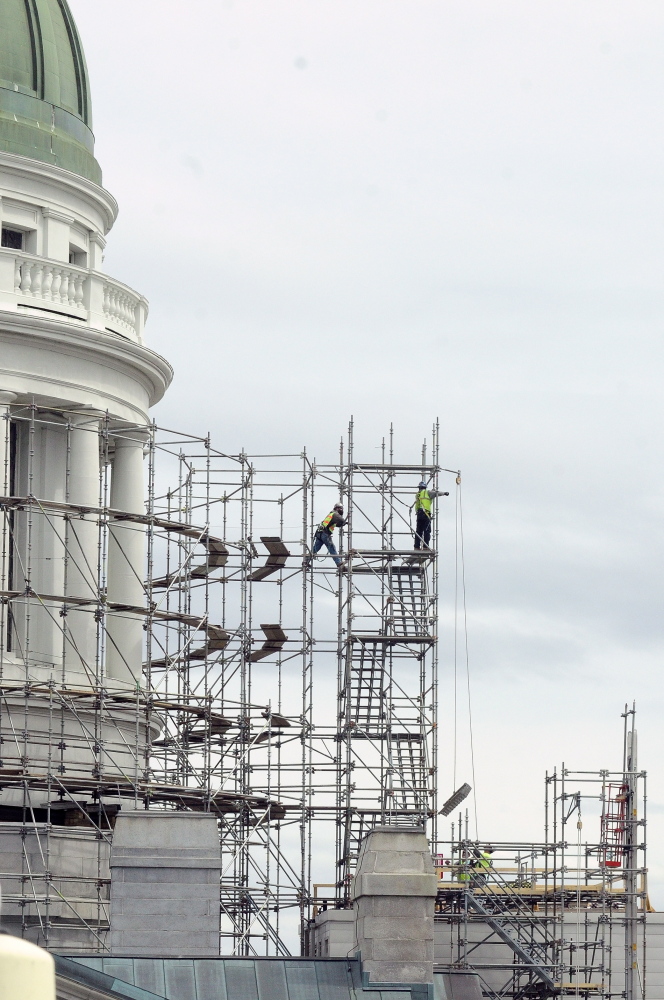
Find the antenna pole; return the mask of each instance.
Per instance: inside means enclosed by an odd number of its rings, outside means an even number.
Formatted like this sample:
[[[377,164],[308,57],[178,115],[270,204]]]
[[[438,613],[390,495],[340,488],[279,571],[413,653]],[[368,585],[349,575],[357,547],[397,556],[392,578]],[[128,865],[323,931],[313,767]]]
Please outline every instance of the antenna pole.
[[[635,983],[638,961],[637,941],[638,919],[637,886],[637,833],[638,829],[637,804],[637,761],[636,757],[637,741],[635,726],[635,702],[630,710],[625,704],[624,720],[623,790],[626,797],[625,806],[625,843],[623,865],[625,884],[625,1000],[636,1000]]]

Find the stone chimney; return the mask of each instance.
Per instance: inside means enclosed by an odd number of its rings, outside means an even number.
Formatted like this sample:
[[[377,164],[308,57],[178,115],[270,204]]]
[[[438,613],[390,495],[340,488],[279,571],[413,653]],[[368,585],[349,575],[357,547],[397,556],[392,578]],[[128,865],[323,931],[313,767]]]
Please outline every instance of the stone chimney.
[[[370,831],[362,841],[353,888],[353,895],[356,912],[356,951],[360,953],[364,980],[369,984],[433,984],[434,907],[437,890],[437,881],[426,836],[422,828],[379,826]]]
[[[119,813],[114,831],[110,862],[111,874],[110,948],[113,955],[162,957],[175,956],[218,956],[220,952],[220,886],[221,866],[220,841],[216,817],[209,813],[136,811]]]

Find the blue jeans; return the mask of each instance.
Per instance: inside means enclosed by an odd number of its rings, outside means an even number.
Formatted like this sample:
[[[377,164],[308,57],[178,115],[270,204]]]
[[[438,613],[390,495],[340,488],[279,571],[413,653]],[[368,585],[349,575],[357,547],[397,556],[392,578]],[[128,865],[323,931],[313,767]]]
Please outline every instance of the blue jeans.
[[[416,520],[416,527],[414,547],[418,551],[421,547],[428,550],[431,536],[431,519],[426,512],[421,509],[417,511]]]
[[[324,544],[338,567],[343,561],[339,558],[337,550],[332,540],[332,534],[327,531],[317,531],[314,539],[313,550],[314,555],[319,552]]]

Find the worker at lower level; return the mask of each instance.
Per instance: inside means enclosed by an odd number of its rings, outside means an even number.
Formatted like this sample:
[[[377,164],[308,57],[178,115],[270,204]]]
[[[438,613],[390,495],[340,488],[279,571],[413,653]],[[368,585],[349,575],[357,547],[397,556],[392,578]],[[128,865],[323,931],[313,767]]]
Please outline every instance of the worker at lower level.
[[[450,494],[428,489],[426,481],[422,480],[419,485],[414,504],[416,512],[416,525],[414,545],[415,550],[423,549],[427,551],[430,547],[432,508],[432,500],[440,496],[446,496]]]
[[[473,848],[472,858],[464,859],[455,867],[454,874],[457,882],[470,883],[474,886],[485,885],[487,881],[487,874],[492,865],[492,855],[494,850],[491,846],[487,846],[480,852],[477,848]]]
[[[318,527],[316,531],[312,548],[313,555],[317,554],[324,544],[338,568],[344,563],[339,556],[335,545],[333,541],[333,532],[335,527],[342,528],[348,523],[348,518],[344,519],[344,510],[342,504],[336,504],[331,511],[323,520]],[[311,564],[311,556],[305,560],[305,569]]]
[[[473,867],[475,873],[473,879],[474,885],[482,885],[486,884],[489,870],[492,866],[492,855],[494,851],[493,847],[486,845],[474,862]]]
[[[454,871],[454,875],[457,882],[463,883],[470,882],[472,877],[471,873],[468,869],[466,865],[460,864],[462,865],[458,865]]]

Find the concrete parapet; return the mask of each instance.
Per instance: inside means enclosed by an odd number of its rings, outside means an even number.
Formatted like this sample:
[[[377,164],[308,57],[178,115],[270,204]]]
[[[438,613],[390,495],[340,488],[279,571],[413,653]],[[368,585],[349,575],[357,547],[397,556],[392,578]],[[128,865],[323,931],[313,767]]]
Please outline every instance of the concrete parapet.
[[[131,956],[215,956],[219,955],[220,887],[221,863],[219,833],[216,819],[212,814],[184,813],[129,812],[120,814],[116,824],[111,855],[111,950],[113,954]]]
[[[379,873],[371,872],[356,875],[356,889],[355,894],[356,898],[363,896],[373,897],[384,896],[422,897],[427,898],[435,893],[437,885],[437,879],[435,874],[423,874],[396,872],[383,872]]]
[[[353,895],[356,918],[356,938],[355,949],[361,955],[363,976],[372,984],[433,984],[434,906],[437,889],[437,881],[426,836],[422,828],[378,827],[368,833],[362,843],[353,888]]]

